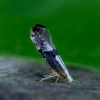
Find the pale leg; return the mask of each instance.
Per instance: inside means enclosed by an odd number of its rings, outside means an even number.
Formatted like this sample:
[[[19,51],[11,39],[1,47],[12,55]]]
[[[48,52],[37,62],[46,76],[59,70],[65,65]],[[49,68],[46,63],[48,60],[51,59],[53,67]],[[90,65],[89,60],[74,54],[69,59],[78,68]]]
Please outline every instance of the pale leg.
[[[56,84],[59,79],[59,76],[58,76],[55,82]]]
[[[52,77],[56,77],[57,75],[57,78],[55,82],[56,84],[57,82],[58,81],[60,76],[59,77],[59,73],[58,75],[54,70],[51,71],[54,72],[50,74],[52,75],[48,75],[44,78],[39,81],[43,81]]]
[[[43,81],[52,77],[59,76],[55,74],[51,75],[46,75],[48,76],[40,80],[41,81]]]

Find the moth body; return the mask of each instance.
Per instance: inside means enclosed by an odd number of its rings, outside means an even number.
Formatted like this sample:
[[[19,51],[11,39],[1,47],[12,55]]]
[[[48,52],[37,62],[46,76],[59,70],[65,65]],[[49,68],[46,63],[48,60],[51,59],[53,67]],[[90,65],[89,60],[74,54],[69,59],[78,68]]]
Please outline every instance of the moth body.
[[[70,75],[65,65],[60,56],[56,50],[53,44],[52,43],[51,37],[48,31],[45,26],[38,24],[35,25],[35,26],[31,28],[30,33],[30,37],[32,41],[36,47],[42,55],[43,57],[55,72],[56,73],[61,77],[65,79],[70,83],[74,80],[73,79]]]

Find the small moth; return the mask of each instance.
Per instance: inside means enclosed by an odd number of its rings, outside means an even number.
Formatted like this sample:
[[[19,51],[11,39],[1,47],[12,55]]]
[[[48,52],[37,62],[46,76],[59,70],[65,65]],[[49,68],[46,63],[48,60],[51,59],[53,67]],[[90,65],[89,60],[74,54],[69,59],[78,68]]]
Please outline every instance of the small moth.
[[[43,57],[51,67],[52,68],[52,72],[54,72],[50,75],[49,75],[46,77],[40,80],[42,81],[49,78],[57,76],[57,78],[55,82],[57,82],[59,78],[60,77],[61,77],[67,80],[68,83],[72,83],[73,79],[70,75],[65,65],[60,56],[56,50],[53,44],[52,45],[52,40],[48,30],[47,30],[45,26],[38,24],[34,25],[36,26],[31,27],[30,32],[30,37],[32,41],[40,53],[41,53]]]

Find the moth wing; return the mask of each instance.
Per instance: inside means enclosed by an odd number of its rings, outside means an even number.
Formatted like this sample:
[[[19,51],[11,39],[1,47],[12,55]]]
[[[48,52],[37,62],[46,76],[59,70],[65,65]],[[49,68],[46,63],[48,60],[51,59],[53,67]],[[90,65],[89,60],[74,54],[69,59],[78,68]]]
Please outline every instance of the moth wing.
[[[52,37],[49,31],[50,30],[46,30],[46,34],[45,35],[47,36],[45,36],[48,42],[52,47],[54,50],[55,48],[52,42]]]

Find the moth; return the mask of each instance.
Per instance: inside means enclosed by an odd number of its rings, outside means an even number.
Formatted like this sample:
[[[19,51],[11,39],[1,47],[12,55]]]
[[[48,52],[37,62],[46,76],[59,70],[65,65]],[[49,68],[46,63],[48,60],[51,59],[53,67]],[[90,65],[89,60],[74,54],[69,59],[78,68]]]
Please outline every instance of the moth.
[[[36,24],[35,26],[31,27],[30,32],[30,37],[32,41],[38,50],[42,55],[43,57],[51,67],[53,73],[42,79],[40,80],[42,81],[47,79],[53,77],[57,76],[57,78],[55,82],[55,84],[58,80],[60,76],[61,77],[65,79],[68,83],[72,83],[73,79],[70,75],[63,61],[55,48],[52,42],[51,36],[49,32],[46,28],[46,27],[40,24]]]

